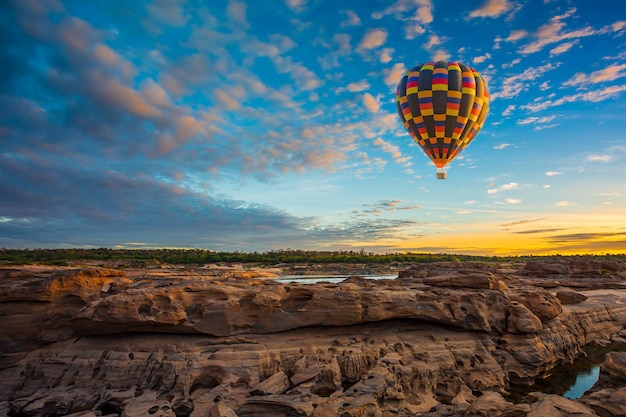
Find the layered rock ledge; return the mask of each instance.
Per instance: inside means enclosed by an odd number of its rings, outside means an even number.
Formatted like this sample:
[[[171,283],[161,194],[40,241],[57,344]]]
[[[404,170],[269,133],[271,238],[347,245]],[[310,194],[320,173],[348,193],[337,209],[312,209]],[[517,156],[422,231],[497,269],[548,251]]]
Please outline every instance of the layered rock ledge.
[[[281,271],[202,268],[127,269],[42,267],[0,268],[0,416],[206,416],[215,417],[276,416],[280,417],[503,416],[613,415],[624,391],[618,382],[578,401],[536,392],[517,404],[506,397],[513,384],[529,384],[559,364],[569,363],[583,353],[583,346],[623,340],[626,321],[626,263],[577,259],[559,262],[499,263],[443,263],[416,265],[400,272],[394,280],[370,280],[356,275],[340,283],[286,284],[271,279]],[[607,369],[619,376],[616,358]]]

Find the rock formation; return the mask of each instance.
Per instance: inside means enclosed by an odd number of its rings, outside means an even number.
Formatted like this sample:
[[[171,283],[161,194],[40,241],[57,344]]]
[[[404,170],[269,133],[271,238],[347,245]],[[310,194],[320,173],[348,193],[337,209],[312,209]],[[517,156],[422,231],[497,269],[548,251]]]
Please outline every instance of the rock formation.
[[[626,263],[574,259],[568,262],[512,264],[484,263],[444,263],[417,265],[400,272],[395,280],[369,280],[355,276],[340,283],[286,284],[273,281],[276,271],[216,268],[176,269],[127,269],[43,267],[0,268],[0,416],[106,416],[277,417],[500,416],[620,415],[620,407],[601,407],[610,398],[622,399],[626,395],[622,357],[610,355],[603,370],[614,382],[577,401],[538,392],[517,403],[506,397],[513,384],[530,384],[559,364],[569,363],[582,354],[584,345],[609,342],[622,334],[626,319]]]
[[[581,398],[581,402],[593,409],[601,417],[626,416],[626,352],[609,352],[601,366],[599,381]]]

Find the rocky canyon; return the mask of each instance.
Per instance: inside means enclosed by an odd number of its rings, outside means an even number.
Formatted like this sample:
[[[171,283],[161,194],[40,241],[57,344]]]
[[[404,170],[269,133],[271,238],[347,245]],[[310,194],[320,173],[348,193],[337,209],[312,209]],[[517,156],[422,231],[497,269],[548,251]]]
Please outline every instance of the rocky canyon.
[[[415,264],[399,270],[395,279],[372,280],[357,273],[341,282],[298,283],[279,282],[280,268],[237,268],[227,266],[132,268],[79,265],[70,267],[10,266],[0,267],[0,416],[153,417],[287,417],[530,416],[626,416],[626,357],[618,350],[607,355],[595,386],[577,400],[531,390],[534,383],[561,365],[570,363],[585,354],[584,347],[626,343],[626,262],[577,257],[557,261],[501,262],[446,262]],[[514,388],[528,386],[530,393],[518,399],[510,395]]]

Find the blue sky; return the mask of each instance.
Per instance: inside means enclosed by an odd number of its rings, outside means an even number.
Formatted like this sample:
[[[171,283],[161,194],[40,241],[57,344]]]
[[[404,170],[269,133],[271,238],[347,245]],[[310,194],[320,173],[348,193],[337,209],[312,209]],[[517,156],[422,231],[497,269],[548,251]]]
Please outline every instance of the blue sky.
[[[626,253],[626,5],[597,6],[593,1],[463,1],[441,0],[353,1],[306,0],[230,1],[157,0],[151,1],[11,0],[0,5],[0,246],[9,248],[68,247],[194,247],[222,251],[265,251],[277,249],[408,251],[483,254]],[[435,180],[435,167],[404,130],[395,111],[395,87],[405,70],[417,64],[439,59],[462,62],[475,68],[488,81],[492,108],[484,127],[472,144],[448,166],[448,180]]]

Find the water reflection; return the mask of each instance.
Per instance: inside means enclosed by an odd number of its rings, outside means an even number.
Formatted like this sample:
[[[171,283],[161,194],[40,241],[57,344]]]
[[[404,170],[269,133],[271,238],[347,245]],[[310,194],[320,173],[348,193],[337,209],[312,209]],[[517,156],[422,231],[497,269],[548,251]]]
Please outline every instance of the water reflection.
[[[353,275],[287,275],[273,280],[283,283],[289,283],[312,284],[323,282],[334,283],[338,283],[343,281]],[[397,279],[397,274],[393,275],[357,275],[360,277],[367,279],[377,280],[390,279]]]
[[[562,395],[566,398],[573,399],[578,399],[597,382],[600,372],[600,366],[595,366],[587,373],[579,373],[574,384]]]
[[[599,365],[603,362],[605,354],[611,351],[626,351],[626,345],[622,344],[614,344],[607,346],[589,346],[584,348],[585,356],[579,358],[571,364],[557,366],[552,371],[550,375],[544,378],[538,378],[533,386],[516,386],[511,388],[510,399],[518,403],[526,395],[531,392],[537,391],[549,394],[557,394],[572,399],[578,399],[598,381],[600,369]]]

